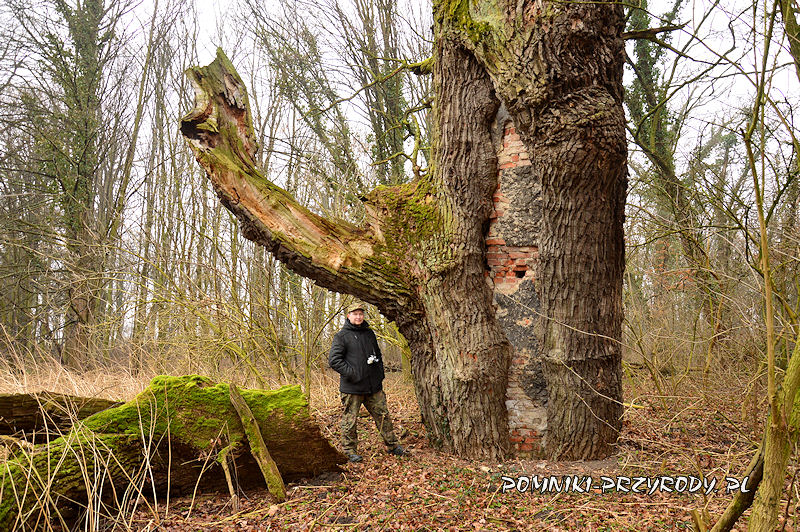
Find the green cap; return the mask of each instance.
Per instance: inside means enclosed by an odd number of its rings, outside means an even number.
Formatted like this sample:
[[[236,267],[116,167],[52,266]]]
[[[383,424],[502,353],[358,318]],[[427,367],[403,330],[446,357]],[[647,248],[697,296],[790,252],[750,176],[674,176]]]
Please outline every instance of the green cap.
[[[359,310],[365,310],[365,306],[363,303],[359,302],[354,302],[354,303],[348,306],[347,308],[347,312],[348,314],[354,311]]]

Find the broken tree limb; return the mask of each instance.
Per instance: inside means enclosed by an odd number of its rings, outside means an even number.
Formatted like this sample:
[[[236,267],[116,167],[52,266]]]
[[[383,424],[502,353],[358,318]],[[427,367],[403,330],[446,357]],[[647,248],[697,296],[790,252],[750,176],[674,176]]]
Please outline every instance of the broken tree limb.
[[[154,493],[180,495],[195,490],[226,490],[225,472],[216,457],[225,449],[237,465],[237,483],[242,488],[264,486],[264,479],[248,445],[234,445],[230,443],[249,441],[236,410],[230,402],[229,385],[198,376],[170,377],[157,377],[132,401],[96,414],[77,424],[65,436],[37,445],[31,451],[20,451],[0,466],[0,530],[14,530],[59,515],[67,519],[86,508],[88,500],[111,503]],[[307,402],[298,386],[287,386],[272,391],[242,390],[241,395],[257,423],[262,437],[282,477],[289,481],[334,470],[347,459],[331,446],[309,415]]]
[[[46,432],[50,435],[56,437],[69,430],[76,421],[86,418],[96,413],[121,404],[107,399],[88,397],[81,397],[43,391],[29,394],[0,394],[0,435],[11,435],[20,434],[29,436],[33,434],[42,435]]]
[[[252,455],[258,464],[270,493],[281,501],[286,499],[285,486],[279,470],[271,456],[262,436],[258,423],[247,404],[234,384],[230,384],[230,400],[238,414]]]
[[[222,203],[240,220],[243,236],[265,247],[294,271],[328,288],[355,294],[369,302],[391,301],[397,314],[403,307],[402,298],[408,298],[411,287],[395,272],[398,255],[386,243],[378,223],[357,227],[343,220],[331,220],[318,215],[302,205],[286,191],[271,182],[256,165],[255,154],[258,148],[252,122],[248,96],[244,84],[228,58],[219,48],[215,61],[204,67],[190,68],[186,73],[195,88],[195,107],[181,119],[181,130],[199,162],[206,171]]]

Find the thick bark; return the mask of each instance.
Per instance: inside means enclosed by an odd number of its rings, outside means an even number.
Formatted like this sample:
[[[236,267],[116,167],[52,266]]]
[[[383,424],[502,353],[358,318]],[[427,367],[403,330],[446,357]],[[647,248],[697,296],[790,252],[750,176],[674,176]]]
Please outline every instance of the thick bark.
[[[505,396],[510,358],[510,345],[494,315],[491,290],[485,279],[484,232],[492,208],[491,197],[497,186],[497,162],[490,131],[499,104],[488,75],[473,56],[457,41],[444,37],[437,40],[434,70],[434,84],[437,95],[434,187],[449,191],[440,200],[445,219],[444,241],[450,243],[449,248],[428,251],[424,260],[434,259],[437,271],[418,278],[419,291],[433,343],[442,401],[447,412],[452,444],[446,447],[461,455],[470,455],[472,449],[481,448],[486,456],[501,457],[507,452],[508,429]],[[416,344],[409,343],[416,355]],[[418,385],[429,386],[418,378]]]
[[[621,368],[622,276],[624,268],[623,222],[626,187],[626,146],[622,100],[623,41],[620,36],[624,19],[623,6],[586,3],[490,2],[477,8],[465,0],[438,3],[436,16],[444,29],[456,34],[475,54],[490,75],[497,93],[510,112],[542,184],[543,217],[540,236],[538,281],[544,317],[540,327],[543,362],[549,396],[547,440],[548,455],[554,458],[575,459],[606,456],[611,453],[621,426]]]
[[[364,198],[369,220],[363,228],[326,220],[308,211],[264,177],[254,165],[255,144],[244,85],[221,50],[214,64],[189,71],[197,92],[196,106],[182,121],[181,129],[210,178],[223,204],[240,218],[245,236],[269,249],[293,270],[332,290],[353,294],[377,306],[390,319],[395,320],[410,346],[418,400],[431,442],[466,457],[499,458],[506,454],[509,442],[505,396],[512,348],[495,315],[487,273],[485,240],[498,181],[497,157],[490,132],[501,100],[507,107],[522,136],[542,184],[544,208],[539,283],[546,320],[541,327],[544,366],[550,393],[547,441],[551,456],[562,458],[594,458],[609,454],[617,437],[622,410],[620,376],[621,293],[624,258],[622,228],[626,184],[624,118],[622,110],[622,7],[591,4],[520,2],[487,2],[474,6],[465,0],[435,3],[436,37],[434,69],[436,132],[433,149],[435,163],[429,174],[409,184],[376,189]]]
[[[0,435],[12,435],[22,433],[28,440],[33,435],[40,440],[44,434],[56,437],[69,430],[76,421],[86,418],[96,413],[118,405],[121,403],[101,398],[91,398],[71,396],[44,391],[33,394],[0,394]]]
[[[243,488],[264,485],[264,478],[251,450],[253,435],[248,435],[229,397],[229,385],[214,383],[203,376],[158,377],[133,401],[91,416],[64,436],[36,446],[29,452],[19,451],[3,465],[0,475],[0,530],[31,528],[36,521],[86,505],[89,497],[95,503],[99,500],[112,502],[154,493],[190,494],[196,489],[223,489],[227,486],[221,460],[233,461],[237,484]],[[250,428],[259,427],[264,444],[283,478],[293,480],[337,469],[347,459],[330,445],[309,415],[307,404],[299,388],[293,386],[271,391],[242,390],[241,394],[252,417]]]

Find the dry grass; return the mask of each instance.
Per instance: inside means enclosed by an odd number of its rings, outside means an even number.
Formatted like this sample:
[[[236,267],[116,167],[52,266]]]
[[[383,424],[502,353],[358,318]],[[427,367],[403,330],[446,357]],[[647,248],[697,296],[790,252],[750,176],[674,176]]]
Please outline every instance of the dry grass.
[[[52,357],[41,359],[25,359],[13,356],[9,359],[0,359],[0,393],[32,393],[44,390],[59,393],[84,397],[100,397],[116,400],[130,400],[146,386],[152,375],[143,373],[138,375],[124,369],[111,367],[82,371],[68,368]]]

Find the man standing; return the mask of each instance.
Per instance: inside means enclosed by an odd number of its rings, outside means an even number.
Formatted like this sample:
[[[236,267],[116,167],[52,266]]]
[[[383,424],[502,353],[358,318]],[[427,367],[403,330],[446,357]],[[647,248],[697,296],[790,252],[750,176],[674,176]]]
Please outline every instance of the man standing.
[[[340,390],[344,411],[341,424],[342,443],[344,451],[351,462],[359,462],[363,459],[357,452],[357,417],[363,403],[374,420],[390,454],[401,456],[409,454],[400,445],[394,432],[382,386],[384,371],[382,356],[375,334],[364,319],[364,306],[360,303],[354,303],[348,307],[346,320],[342,329],[335,335],[329,355],[329,366],[340,374]]]

